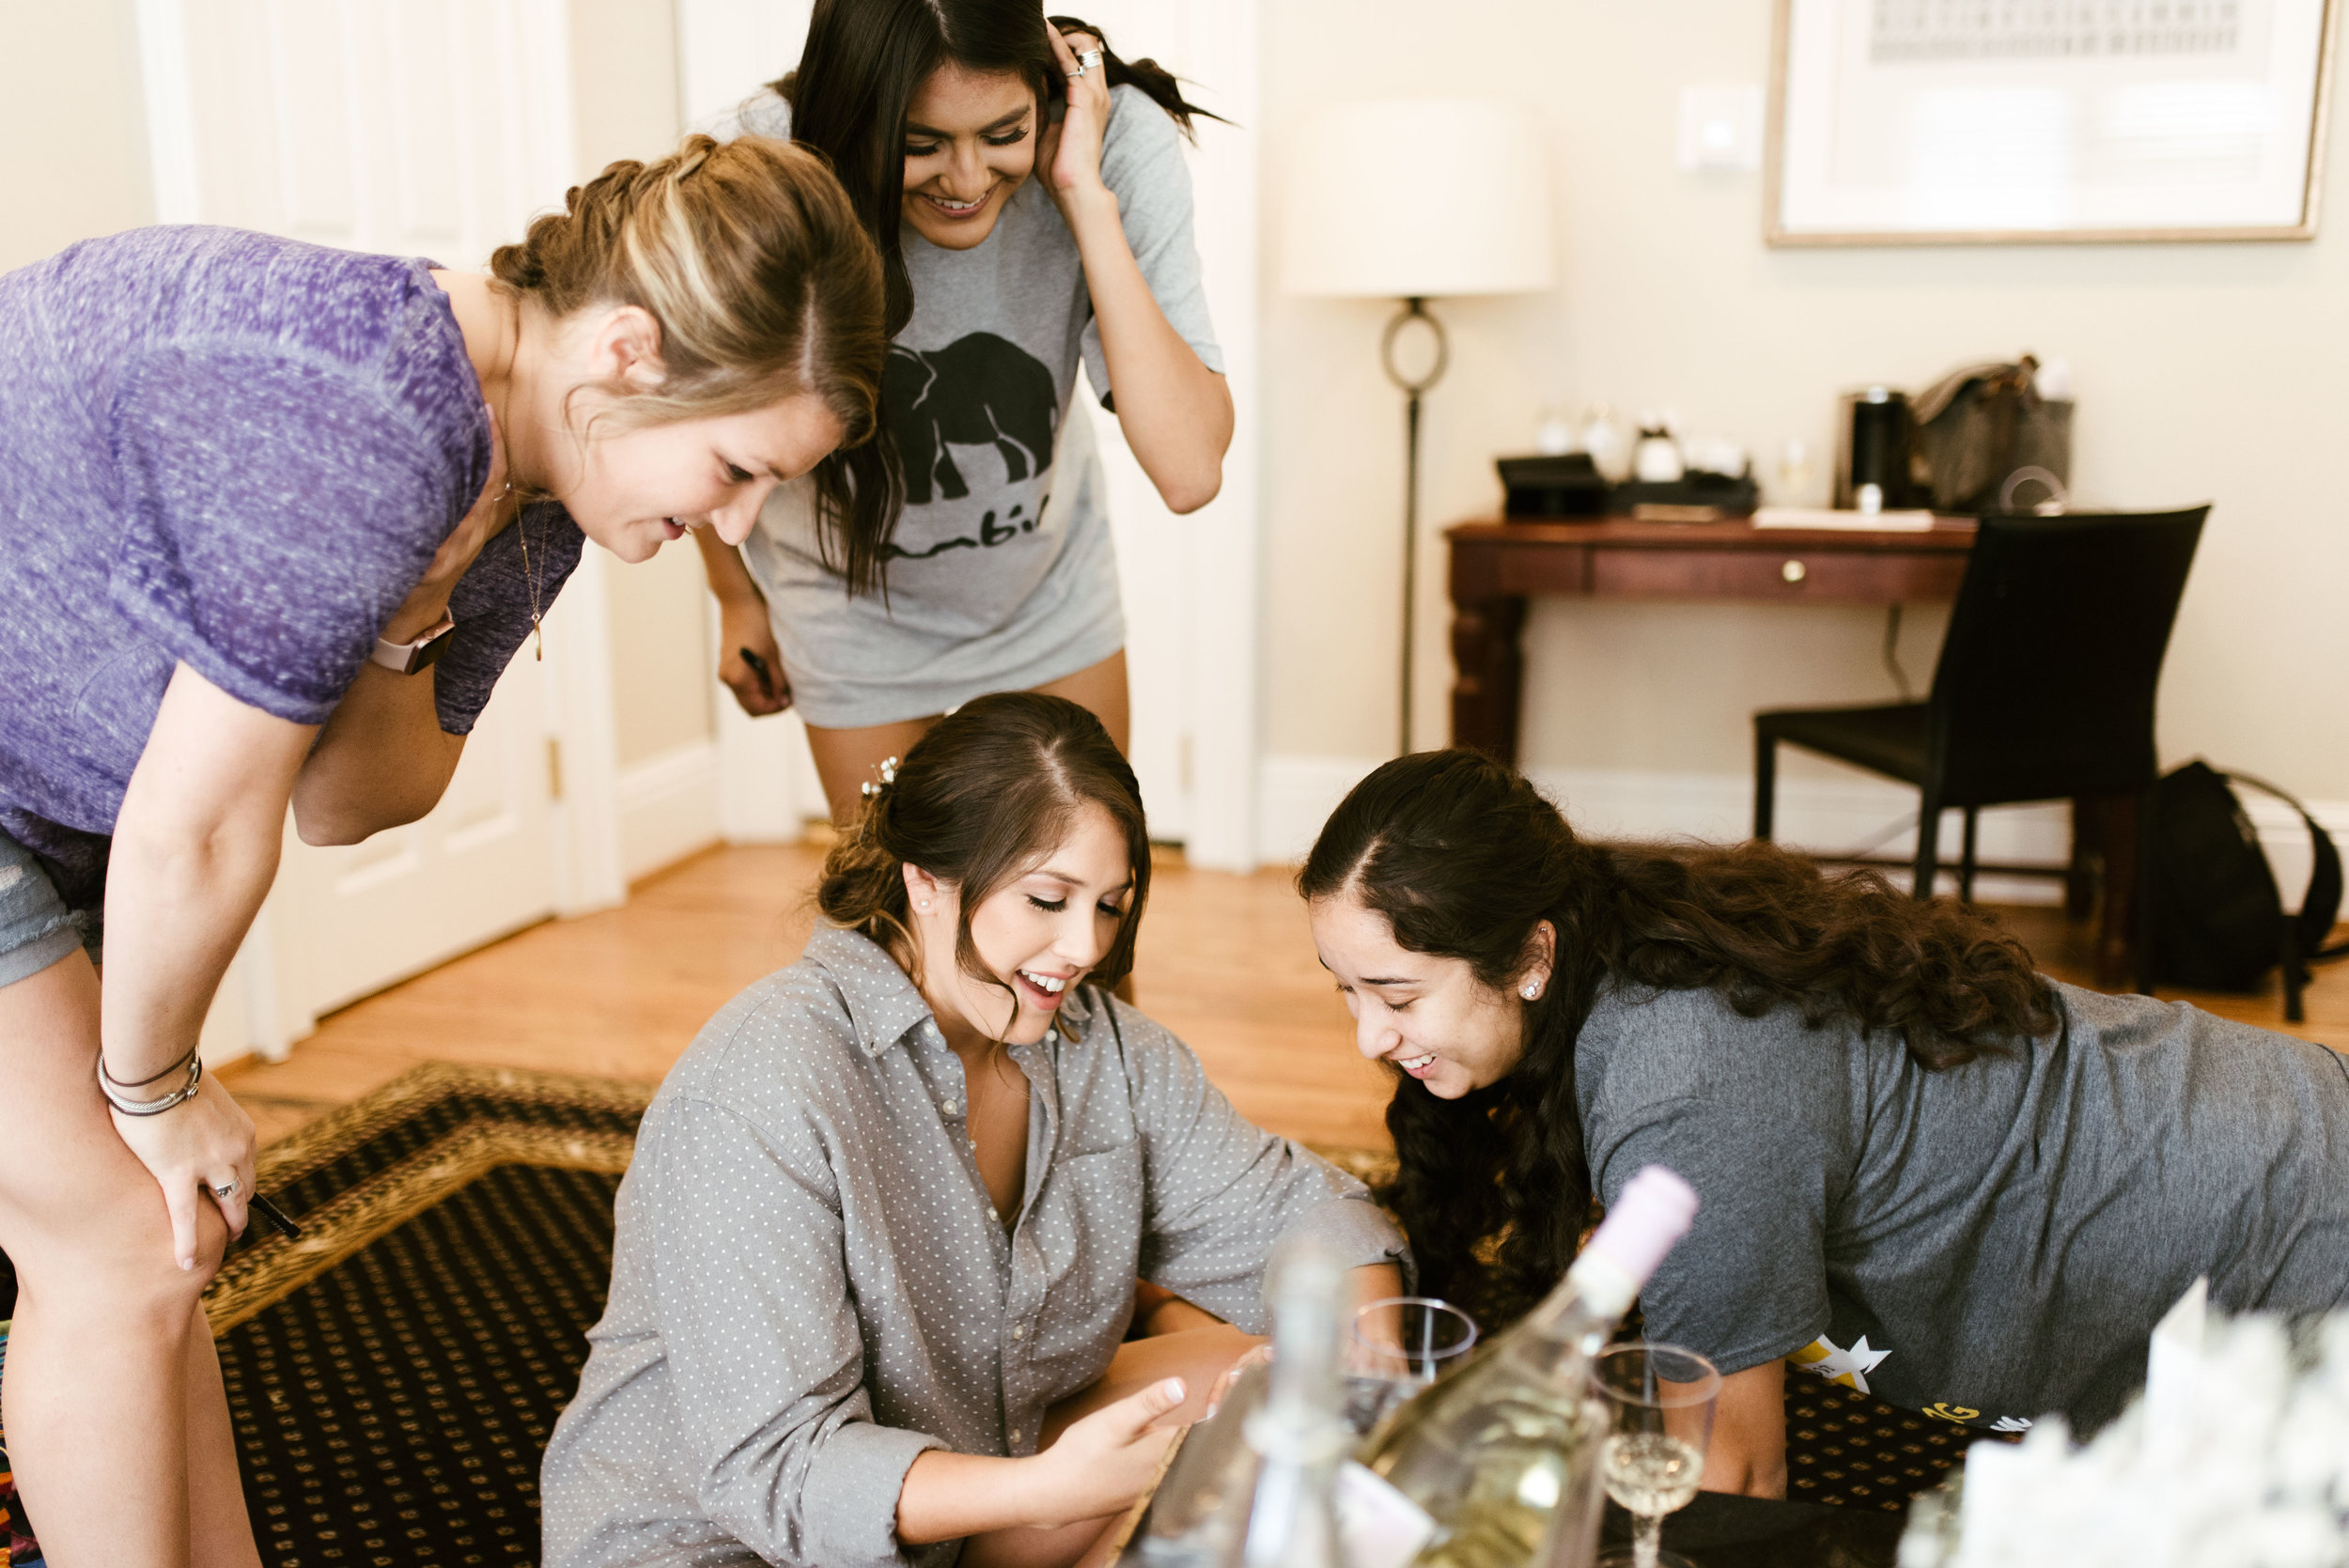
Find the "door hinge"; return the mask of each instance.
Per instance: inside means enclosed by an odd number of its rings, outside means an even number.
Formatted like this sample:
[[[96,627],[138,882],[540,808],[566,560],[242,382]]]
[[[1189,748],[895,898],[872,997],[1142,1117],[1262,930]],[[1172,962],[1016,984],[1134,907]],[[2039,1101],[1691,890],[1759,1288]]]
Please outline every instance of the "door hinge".
[[[550,800],[559,801],[564,798],[561,747],[559,739],[550,737],[547,740],[547,760]]]

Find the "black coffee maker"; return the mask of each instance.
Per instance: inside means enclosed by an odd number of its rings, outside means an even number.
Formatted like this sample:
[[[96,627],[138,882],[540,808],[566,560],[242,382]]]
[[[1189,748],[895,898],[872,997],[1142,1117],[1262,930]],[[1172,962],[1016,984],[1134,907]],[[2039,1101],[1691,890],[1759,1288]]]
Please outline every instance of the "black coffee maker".
[[[1903,509],[1925,505],[1927,490],[1913,473],[1917,421],[1907,394],[1879,384],[1843,396],[1833,502],[1835,508],[1868,512]]]

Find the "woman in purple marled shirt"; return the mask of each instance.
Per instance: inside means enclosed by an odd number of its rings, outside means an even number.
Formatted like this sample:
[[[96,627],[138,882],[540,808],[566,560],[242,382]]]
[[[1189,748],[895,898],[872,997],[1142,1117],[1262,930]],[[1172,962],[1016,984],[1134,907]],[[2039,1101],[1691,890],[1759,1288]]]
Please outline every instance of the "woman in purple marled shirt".
[[[158,227],[84,243],[0,279],[0,1241],[22,1281],[4,1389],[11,1459],[50,1561],[59,1566],[256,1564],[217,1363],[196,1296],[245,1217],[254,1172],[252,1123],[217,1083],[201,1084],[194,1042],[215,987],[272,879],[288,804],[305,842],[345,844],[424,815],[441,797],[489,691],[591,538],[630,562],[699,527],[739,543],[771,488],[872,431],[885,345],[879,258],[820,159],[777,141],[696,138],[657,163],[617,163],[493,258],[491,278],[224,229]],[[852,505],[829,522],[844,547],[868,539],[879,519]]]

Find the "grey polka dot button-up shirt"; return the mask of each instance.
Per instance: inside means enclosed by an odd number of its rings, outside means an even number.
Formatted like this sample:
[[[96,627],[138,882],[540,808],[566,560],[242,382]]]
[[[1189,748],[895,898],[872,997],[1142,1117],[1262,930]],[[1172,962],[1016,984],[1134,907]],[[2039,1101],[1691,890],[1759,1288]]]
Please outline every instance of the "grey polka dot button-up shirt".
[[[1358,1265],[1402,1257],[1402,1238],[1351,1177],[1240,1119],[1182,1043],[1135,1010],[1091,987],[1072,996],[1053,1034],[1010,1052],[1032,1084],[1026,1184],[1020,1213],[1008,1232],[992,1212],[967,1139],[963,1073],[910,980],[879,948],[857,933],[819,928],[800,962],[753,986],[718,1013],[669,1076],[646,1115],[618,1199],[613,1288],[575,1398],[552,1435],[542,1475],[548,1568],[769,1562],[838,1568],[952,1562],[957,1544],[901,1550],[894,1529],[905,1470],[927,1448],[993,1455],[1030,1453],[1046,1406],[1098,1379],[1123,1336],[1136,1276],[1160,1283],[1246,1328],[1263,1331],[1262,1275],[1274,1243],[1292,1230],[1327,1235]]]

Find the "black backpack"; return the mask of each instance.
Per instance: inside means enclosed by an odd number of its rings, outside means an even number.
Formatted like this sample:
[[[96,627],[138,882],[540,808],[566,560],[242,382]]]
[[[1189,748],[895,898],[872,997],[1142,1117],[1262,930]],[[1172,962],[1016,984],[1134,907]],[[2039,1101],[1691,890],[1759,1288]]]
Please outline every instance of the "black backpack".
[[[2301,992],[2310,962],[2349,953],[2349,946],[2326,949],[2344,893],[2342,863],[2332,839],[2295,797],[2248,774],[2222,772],[2197,759],[2163,777],[2155,787],[2150,858],[2150,973],[2155,981],[2190,988],[2237,992],[2256,991],[2279,962],[2284,970],[2287,1019],[2302,1022]],[[2281,800],[2300,815],[2310,835],[2312,873],[2298,914],[2287,918],[2272,870],[2231,783],[2255,787]]]

